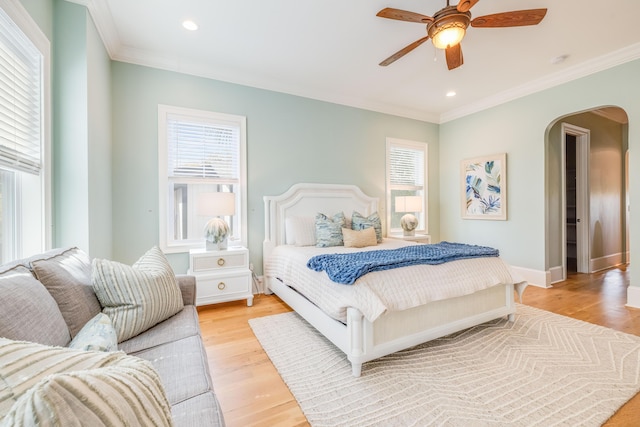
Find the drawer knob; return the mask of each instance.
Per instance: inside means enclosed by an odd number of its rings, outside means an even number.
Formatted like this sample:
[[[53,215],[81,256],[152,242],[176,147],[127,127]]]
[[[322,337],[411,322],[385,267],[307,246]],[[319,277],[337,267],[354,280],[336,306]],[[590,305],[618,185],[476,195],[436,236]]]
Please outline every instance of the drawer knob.
[[[220,266],[224,266],[225,262],[225,259],[223,258],[219,258],[217,262],[218,265]]]
[[[226,286],[227,285],[223,282],[219,282],[218,287],[219,290],[224,290]]]

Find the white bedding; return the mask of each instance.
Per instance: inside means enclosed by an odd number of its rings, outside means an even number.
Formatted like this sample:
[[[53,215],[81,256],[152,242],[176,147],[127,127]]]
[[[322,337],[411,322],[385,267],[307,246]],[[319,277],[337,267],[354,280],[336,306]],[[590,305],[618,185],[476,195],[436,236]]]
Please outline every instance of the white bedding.
[[[276,246],[265,264],[265,275],[279,279],[287,285],[295,289],[333,318],[346,323],[346,309],[351,306],[360,310],[367,319],[372,322],[387,311],[401,311],[431,302],[465,295],[497,285],[515,283],[511,269],[500,257],[491,257],[459,260],[437,265],[419,265],[369,273],[361,277],[352,285],[339,284],[330,280],[325,272],[316,272],[306,267],[308,260],[313,256],[325,253],[345,253],[366,250],[391,249],[413,243],[390,239],[385,239],[382,243],[374,247],[362,248],[350,248],[340,247],[318,248],[313,246],[299,247],[288,245]]]

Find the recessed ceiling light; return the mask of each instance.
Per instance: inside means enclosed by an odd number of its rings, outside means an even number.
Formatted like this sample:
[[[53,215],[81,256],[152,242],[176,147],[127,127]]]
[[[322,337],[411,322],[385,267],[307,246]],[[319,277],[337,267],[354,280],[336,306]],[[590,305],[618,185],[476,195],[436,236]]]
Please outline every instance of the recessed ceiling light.
[[[184,22],[183,20],[182,26],[186,29],[190,31],[195,31],[198,29],[198,25],[193,21],[189,20],[185,20]]]
[[[456,92],[454,91],[450,91],[446,93],[447,98],[448,97],[452,97],[456,96]]]

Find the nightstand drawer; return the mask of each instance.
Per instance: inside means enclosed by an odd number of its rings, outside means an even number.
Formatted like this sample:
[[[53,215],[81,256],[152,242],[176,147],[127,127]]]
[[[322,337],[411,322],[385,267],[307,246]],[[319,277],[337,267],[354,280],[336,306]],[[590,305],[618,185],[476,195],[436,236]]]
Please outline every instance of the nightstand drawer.
[[[224,255],[206,256],[193,256],[192,269],[192,273],[196,273],[205,272],[209,270],[218,270],[244,267],[248,268],[247,256],[246,252],[230,252]]]
[[[227,299],[231,300],[240,297],[245,297],[251,293],[251,272],[247,270],[241,273],[235,272],[229,274],[201,275],[197,276],[196,281],[196,288],[197,304],[199,305],[222,301]]]

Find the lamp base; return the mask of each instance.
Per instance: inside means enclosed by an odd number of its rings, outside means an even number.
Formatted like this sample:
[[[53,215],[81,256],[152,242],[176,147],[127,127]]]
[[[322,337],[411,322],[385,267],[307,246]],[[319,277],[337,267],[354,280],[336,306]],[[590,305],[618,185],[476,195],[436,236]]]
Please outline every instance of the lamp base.
[[[226,238],[224,241],[218,243],[214,243],[209,241],[206,241],[206,251],[226,250],[228,247],[228,243]]]
[[[228,224],[222,218],[211,218],[204,227],[204,232],[206,243],[206,250],[222,250],[227,249],[227,241],[230,230]]]
[[[403,236],[415,236],[415,230],[418,225],[418,219],[412,214],[405,214],[400,221],[401,228],[403,229]]]

